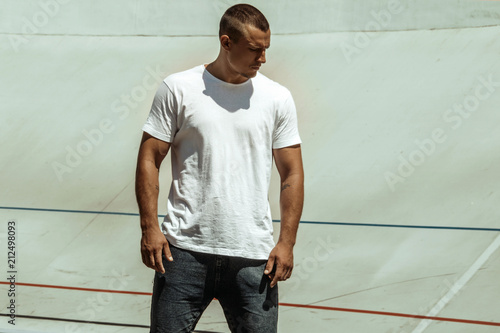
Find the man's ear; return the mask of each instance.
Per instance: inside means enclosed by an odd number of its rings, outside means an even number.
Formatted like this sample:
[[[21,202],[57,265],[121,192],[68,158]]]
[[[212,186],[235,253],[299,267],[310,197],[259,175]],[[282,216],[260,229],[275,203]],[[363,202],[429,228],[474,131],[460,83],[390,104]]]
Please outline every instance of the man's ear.
[[[221,45],[225,50],[229,50],[231,46],[232,42],[229,37],[230,36],[224,35],[223,34],[220,38]]]

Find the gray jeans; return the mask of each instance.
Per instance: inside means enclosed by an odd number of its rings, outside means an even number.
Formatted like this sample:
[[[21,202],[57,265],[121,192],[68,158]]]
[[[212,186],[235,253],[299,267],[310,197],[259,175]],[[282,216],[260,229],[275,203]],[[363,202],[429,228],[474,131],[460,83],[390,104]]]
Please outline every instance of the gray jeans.
[[[214,298],[218,299],[223,309],[229,327],[232,333],[277,333],[278,307],[278,285],[273,288],[269,287],[270,279],[263,274],[267,260],[258,260],[193,252],[170,246],[174,262],[168,262],[163,255],[164,274],[156,272],[154,282],[151,312],[151,332],[158,333],[162,332],[175,333],[192,332],[205,309]]]

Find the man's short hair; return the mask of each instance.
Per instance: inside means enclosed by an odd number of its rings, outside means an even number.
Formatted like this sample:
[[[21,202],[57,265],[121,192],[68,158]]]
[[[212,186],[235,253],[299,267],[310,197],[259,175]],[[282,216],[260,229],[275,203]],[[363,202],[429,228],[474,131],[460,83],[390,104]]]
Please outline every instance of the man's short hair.
[[[261,31],[266,32],[269,30],[269,23],[263,14],[256,8],[248,4],[237,4],[226,10],[220,21],[219,34],[219,38],[223,35],[228,35],[236,44],[245,33],[245,25],[249,24],[256,28],[260,29]]]

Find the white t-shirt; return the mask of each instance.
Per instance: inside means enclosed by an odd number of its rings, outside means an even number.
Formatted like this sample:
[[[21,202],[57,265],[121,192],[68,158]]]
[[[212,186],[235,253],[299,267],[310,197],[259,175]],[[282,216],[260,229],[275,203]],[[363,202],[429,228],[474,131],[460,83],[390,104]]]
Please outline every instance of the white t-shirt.
[[[267,259],[274,245],[272,221],[268,197],[268,193],[272,164],[272,150],[301,143],[297,127],[296,110],[289,90],[261,74],[240,84],[231,84],[218,79],[208,72],[203,64],[189,70],[168,76],[159,87],[143,130],[156,138],[171,143],[172,181],[167,204],[167,214],[161,225],[162,230],[171,244],[184,249],[200,252],[256,259]]]

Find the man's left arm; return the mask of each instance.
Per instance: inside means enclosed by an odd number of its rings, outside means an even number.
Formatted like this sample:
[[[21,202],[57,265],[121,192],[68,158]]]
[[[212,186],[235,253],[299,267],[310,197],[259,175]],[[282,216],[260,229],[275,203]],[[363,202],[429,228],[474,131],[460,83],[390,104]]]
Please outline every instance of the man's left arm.
[[[271,280],[270,286],[274,287],[278,281],[283,281],[288,279],[291,275],[293,267],[293,248],[295,244],[298,227],[302,212],[304,197],[304,176],[300,145],[292,146],[273,150],[273,154],[278,171],[280,175],[281,183],[280,203],[281,223],[280,234],[277,244],[271,252],[264,272]],[[275,265],[275,271],[272,270]]]

